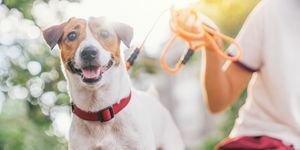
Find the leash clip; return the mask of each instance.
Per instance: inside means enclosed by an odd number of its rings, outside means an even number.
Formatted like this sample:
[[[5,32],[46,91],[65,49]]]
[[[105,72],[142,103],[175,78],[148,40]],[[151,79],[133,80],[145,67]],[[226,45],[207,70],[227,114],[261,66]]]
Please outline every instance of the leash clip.
[[[133,52],[132,52],[127,60],[126,67],[128,71],[134,63],[139,54],[140,50],[140,48],[136,47],[138,48],[135,48]]]

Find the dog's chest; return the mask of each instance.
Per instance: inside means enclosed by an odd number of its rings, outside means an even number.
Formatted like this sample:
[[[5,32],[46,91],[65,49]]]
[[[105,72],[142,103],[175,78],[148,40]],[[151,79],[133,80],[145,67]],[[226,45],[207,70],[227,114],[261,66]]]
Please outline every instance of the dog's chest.
[[[140,135],[138,131],[131,127],[132,128],[130,128],[125,125],[119,124],[117,125],[111,126],[95,129],[98,127],[93,127],[91,128],[98,132],[94,132],[96,133],[91,135],[95,138],[93,138],[93,142],[96,147],[96,149],[104,149],[102,150],[110,149],[115,150],[126,149],[130,149],[134,150],[135,149],[139,149],[136,143],[138,143],[139,135]],[[103,131],[100,130],[105,130],[105,134]]]
[[[133,149],[131,150],[140,149],[144,146],[139,145],[139,140],[144,137],[139,137],[144,134],[141,134],[139,129],[135,126],[137,125],[131,124],[125,124],[121,122],[115,122],[113,125],[109,124],[97,124],[99,123],[92,124],[88,124],[90,123],[83,125],[82,123],[80,126],[73,128],[78,132],[74,132],[70,135],[72,140],[72,136],[77,138],[74,139],[78,139],[76,140],[70,141],[73,146],[71,147],[84,147],[84,149],[95,150],[108,150],[106,149],[112,150]],[[81,142],[76,142],[78,141],[79,138]]]

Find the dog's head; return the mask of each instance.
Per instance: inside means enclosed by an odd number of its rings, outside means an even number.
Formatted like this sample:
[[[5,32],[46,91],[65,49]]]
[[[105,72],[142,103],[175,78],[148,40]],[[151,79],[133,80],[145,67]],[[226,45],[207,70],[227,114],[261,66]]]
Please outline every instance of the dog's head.
[[[44,38],[52,50],[57,43],[59,47],[61,55],[61,60],[66,71],[73,76],[78,76],[84,84],[95,85],[100,82],[106,71],[109,71],[111,67],[119,66],[121,60],[120,55],[120,41],[122,41],[128,48],[133,36],[133,29],[129,26],[125,24],[116,22],[111,22],[104,17],[100,17],[94,18],[94,17],[87,20],[76,18],[72,18],[68,21],[61,24],[53,26],[43,31]],[[78,72],[74,73],[74,68]]]

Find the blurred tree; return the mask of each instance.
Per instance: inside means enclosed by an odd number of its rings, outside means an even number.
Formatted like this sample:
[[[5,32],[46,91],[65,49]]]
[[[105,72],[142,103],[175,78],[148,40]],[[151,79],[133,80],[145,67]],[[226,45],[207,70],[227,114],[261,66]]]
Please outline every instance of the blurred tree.
[[[0,149],[5,150],[38,150],[42,149],[46,150],[61,149],[66,149],[66,145],[63,138],[58,138],[50,133],[45,132],[49,127],[49,122],[40,123],[36,123],[36,121],[33,121],[31,117],[34,116],[39,116],[40,120],[45,120],[45,116],[37,114],[38,115],[33,115],[29,116],[26,109],[31,109],[26,107],[26,103],[17,101],[9,100],[5,105],[3,112],[0,117],[1,122],[0,127]],[[33,117],[36,118],[38,117]]]
[[[32,5],[34,1],[35,0],[4,0],[3,2],[9,9],[14,8],[15,8],[22,12],[25,17],[26,18],[33,19],[32,14],[31,16],[31,11]]]
[[[245,0],[241,1],[237,0],[201,0],[196,7],[203,13],[210,17],[220,28],[222,32],[233,37],[237,34],[242,25],[249,13],[253,8],[260,0]]]
[[[57,53],[49,53],[49,50],[42,40],[39,27],[37,27],[34,18],[30,12],[33,6],[34,0],[4,0],[0,6],[0,96],[0,150],[38,150],[43,149],[47,150],[60,149],[67,149],[66,142],[64,135],[60,135],[51,124],[55,121],[55,113],[62,111],[66,112],[70,114],[68,107],[61,107],[69,104],[69,98],[66,89],[65,81],[60,69],[60,64]]]
[[[10,9],[15,8],[21,12],[23,13],[21,14],[23,14],[25,18],[30,19],[34,19],[31,13],[31,11],[33,4],[36,1],[34,0],[4,0],[3,3],[5,5]],[[80,2],[80,0],[69,0],[67,1],[74,2]],[[51,1],[49,0],[43,0],[41,1],[47,2]]]

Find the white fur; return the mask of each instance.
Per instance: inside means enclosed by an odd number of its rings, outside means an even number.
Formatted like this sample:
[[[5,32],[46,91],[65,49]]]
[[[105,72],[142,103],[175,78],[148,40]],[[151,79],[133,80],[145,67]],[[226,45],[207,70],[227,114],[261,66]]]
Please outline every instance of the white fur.
[[[82,120],[75,115],[73,115],[69,136],[69,149],[74,150],[154,150],[158,148],[165,150],[182,150],[184,147],[180,134],[169,113],[159,102],[156,97],[144,92],[133,89],[123,60],[122,59],[118,66],[114,65],[103,74],[102,78],[97,84],[89,85],[82,82],[79,76],[66,70],[64,72],[68,82],[69,93],[73,102],[80,108],[86,111],[97,111],[115,103],[122,98],[128,96],[130,89],[132,92],[132,98],[128,105],[110,121],[103,123]],[[110,56],[109,52],[106,52],[103,48],[93,37],[90,33],[87,33],[88,37],[81,44],[76,53],[75,60],[77,64],[80,63],[79,54],[80,50],[85,46],[91,44],[100,49],[101,57],[104,57],[99,59],[105,64]],[[90,32],[88,28],[87,32]]]

